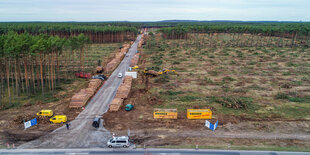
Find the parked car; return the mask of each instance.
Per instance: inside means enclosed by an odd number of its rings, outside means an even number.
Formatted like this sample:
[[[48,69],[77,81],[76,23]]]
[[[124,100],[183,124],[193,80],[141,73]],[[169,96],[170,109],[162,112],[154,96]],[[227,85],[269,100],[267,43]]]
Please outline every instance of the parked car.
[[[99,129],[100,123],[100,117],[95,117],[93,121],[93,122],[92,126],[97,129],[98,127]]]
[[[126,54],[126,57],[130,56],[128,55],[130,54]]]
[[[127,136],[122,136],[120,137],[116,137],[109,139],[107,143],[108,147],[112,148],[113,147],[128,147],[130,146],[129,137]]]
[[[122,78],[123,77],[122,73],[118,73],[118,78]]]
[[[125,106],[125,110],[128,111],[132,110],[134,107],[132,104],[128,104]]]
[[[101,74],[99,75],[92,76],[92,79],[99,79],[103,80],[103,81],[107,79],[107,77],[105,75]]]

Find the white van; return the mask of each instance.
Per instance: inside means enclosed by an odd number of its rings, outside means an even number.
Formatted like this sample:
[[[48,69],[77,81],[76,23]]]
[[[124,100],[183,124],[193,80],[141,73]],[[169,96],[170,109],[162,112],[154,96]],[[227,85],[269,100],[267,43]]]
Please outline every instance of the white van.
[[[122,136],[120,137],[116,137],[109,139],[107,143],[108,147],[112,148],[113,147],[128,147],[130,146],[129,137],[127,136]]]

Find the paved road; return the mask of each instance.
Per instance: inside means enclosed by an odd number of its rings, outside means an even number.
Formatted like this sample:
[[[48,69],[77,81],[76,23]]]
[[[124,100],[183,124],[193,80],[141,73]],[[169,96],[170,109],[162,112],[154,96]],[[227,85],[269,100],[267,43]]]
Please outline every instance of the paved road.
[[[206,155],[204,154],[211,155],[310,155],[310,153],[302,152],[287,152],[265,151],[251,151],[229,150],[210,150],[204,149],[200,150],[188,149],[130,149],[126,148],[128,149],[28,149],[6,150],[0,150],[0,154],[72,154],[105,154],[122,155],[126,154],[135,155],[186,155]]]
[[[130,60],[134,55],[137,49],[138,43],[141,38],[141,35],[139,35],[134,43],[129,50],[129,57],[124,57],[123,61],[120,64],[111,75],[104,85],[100,88],[95,96],[91,100],[83,111],[77,116],[75,120],[71,121],[71,126],[70,130],[66,130],[65,126],[59,128],[55,130],[49,134],[41,137],[36,140],[26,143],[17,148],[88,148],[105,147],[106,145],[107,139],[111,137],[111,133],[107,130],[101,126],[98,130],[92,127],[92,121],[94,117],[103,115],[108,109],[109,105],[113,99],[116,94],[117,89],[120,85],[124,78],[118,78],[117,76],[120,71],[124,75],[130,64]]]

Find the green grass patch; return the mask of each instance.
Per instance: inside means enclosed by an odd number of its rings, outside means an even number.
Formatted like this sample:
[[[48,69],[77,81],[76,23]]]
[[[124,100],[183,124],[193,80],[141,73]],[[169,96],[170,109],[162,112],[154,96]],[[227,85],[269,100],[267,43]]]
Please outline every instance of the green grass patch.
[[[284,118],[288,118],[305,119],[310,118],[310,112],[309,114],[310,109],[310,105],[307,103],[286,103],[276,107],[271,113],[277,114],[278,115]]]
[[[310,103],[310,96],[298,96],[297,94],[293,93],[288,94],[286,93],[282,93],[280,92],[275,95],[275,99],[278,99],[287,100],[291,102],[309,103]]]
[[[210,71],[207,73],[212,76],[216,76],[219,75],[219,72],[214,70]]]

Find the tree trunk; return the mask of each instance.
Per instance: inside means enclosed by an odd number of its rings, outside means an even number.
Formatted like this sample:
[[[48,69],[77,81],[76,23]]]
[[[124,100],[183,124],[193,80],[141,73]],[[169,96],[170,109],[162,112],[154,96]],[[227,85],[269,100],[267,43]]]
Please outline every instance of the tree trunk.
[[[48,78],[49,90],[51,90],[51,70],[50,72],[51,68],[50,70],[51,62],[51,56],[48,55],[48,61],[47,70],[48,76],[47,80]]]
[[[16,95],[19,96],[19,85],[18,80],[17,67],[18,58],[16,58],[15,61],[15,68],[14,66],[15,75],[16,89]]]
[[[41,88],[43,96],[44,96],[44,86],[43,73],[43,61],[42,63],[43,59],[42,61],[43,57],[42,59],[42,54],[40,51],[40,70],[41,84]]]
[[[56,61],[57,65],[56,69],[57,67],[56,75],[57,73],[56,78],[58,82],[56,83],[56,79],[55,82],[55,87],[57,84],[58,83],[59,85],[60,81],[60,77],[61,79],[60,74],[60,69],[59,64],[58,51],[54,54],[57,54],[55,55],[56,57]],[[63,54],[64,56],[65,58],[65,54]]]
[[[36,88],[35,76],[34,67],[34,62],[31,62],[31,70],[32,80],[33,86],[33,90],[32,91],[34,95],[36,91],[35,92]]]
[[[10,79],[9,68],[10,62],[11,61],[7,60],[6,67],[7,81],[8,90],[9,104],[11,104],[11,97],[10,86],[10,82],[9,77]]]
[[[29,92],[29,85],[28,76],[27,63],[27,58],[25,55],[24,59],[24,63],[25,75],[26,91],[28,95]]]

